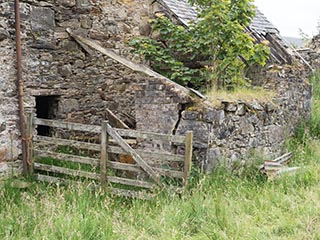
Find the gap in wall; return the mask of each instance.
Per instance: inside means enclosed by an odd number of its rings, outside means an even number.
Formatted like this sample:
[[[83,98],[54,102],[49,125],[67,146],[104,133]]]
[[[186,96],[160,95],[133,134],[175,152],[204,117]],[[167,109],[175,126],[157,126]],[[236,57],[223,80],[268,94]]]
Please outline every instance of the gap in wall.
[[[56,114],[58,110],[58,106],[59,98],[60,96],[55,95],[51,95],[49,96],[37,96],[35,97],[36,101],[36,114],[37,118],[50,119],[54,119],[56,118]],[[50,127],[46,126],[40,126],[40,124],[37,128],[38,135],[47,136],[51,135],[50,134]]]

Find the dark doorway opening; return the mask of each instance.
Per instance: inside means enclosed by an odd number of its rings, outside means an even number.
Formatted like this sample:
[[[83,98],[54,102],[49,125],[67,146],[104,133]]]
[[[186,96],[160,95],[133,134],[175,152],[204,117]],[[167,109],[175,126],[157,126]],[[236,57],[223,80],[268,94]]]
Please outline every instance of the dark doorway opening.
[[[50,119],[55,119],[58,107],[58,100],[59,96],[54,96],[50,95],[52,96],[36,96],[36,112],[37,118]],[[38,134],[44,136],[49,136],[50,134],[50,127],[46,126],[41,126],[40,124],[37,128],[37,130]]]

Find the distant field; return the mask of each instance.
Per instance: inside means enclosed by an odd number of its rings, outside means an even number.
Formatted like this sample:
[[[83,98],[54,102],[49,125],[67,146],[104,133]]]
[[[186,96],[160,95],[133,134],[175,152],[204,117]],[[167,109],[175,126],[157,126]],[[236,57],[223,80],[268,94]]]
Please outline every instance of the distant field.
[[[31,186],[26,189],[12,188],[12,179],[0,184],[0,239],[180,239],[316,239],[320,239],[320,140],[320,83],[320,75],[316,75],[313,79],[314,85],[314,109],[312,120],[303,124],[297,129],[296,136],[288,140],[287,146],[288,150],[293,152],[292,166],[299,166],[304,167],[292,176],[284,176],[274,181],[269,181],[261,175],[255,166],[259,165],[259,161],[253,161],[252,166],[248,166],[239,174],[230,173],[222,167],[218,169],[210,175],[204,176],[194,172],[190,188],[182,195],[169,195],[161,192],[158,197],[149,201],[115,198],[98,190],[90,190],[85,183],[71,186],[60,186],[39,184],[31,181]]]

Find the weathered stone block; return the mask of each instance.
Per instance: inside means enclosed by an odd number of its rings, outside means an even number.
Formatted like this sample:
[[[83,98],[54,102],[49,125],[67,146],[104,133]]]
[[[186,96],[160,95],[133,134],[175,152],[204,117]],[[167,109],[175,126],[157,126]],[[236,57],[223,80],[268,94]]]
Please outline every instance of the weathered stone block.
[[[245,118],[241,118],[239,125],[240,130],[242,135],[247,135],[254,132],[255,128],[254,127],[250,122],[249,120]]]
[[[206,173],[208,173],[212,172],[213,169],[219,165],[219,163],[222,159],[222,154],[220,150],[220,148],[211,148],[207,150],[207,154],[204,169]]]
[[[272,125],[267,127],[269,138],[269,142],[270,144],[274,144],[279,143],[284,140],[286,136],[285,133],[285,126],[282,126]]]
[[[203,114],[203,120],[210,123],[216,123],[220,124],[224,121],[225,117],[225,113],[224,110],[206,109]]]
[[[255,125],[257,125],[258,124],[260,120],[256,115],[253,115],[248,118],[249,122]]]
[[[72,75],[72,66],[70,64],[66,64],[66,65],[59,67],[58,72],[59,70],[59,74],[60,74],[64,77],[68,77]]]
[[[3,162],[7,161],[8,159],[7,160],[8,149],[3,147],[1,147],[0,150],[0,163]]]
[[[0,119],[0,133],[6,130],[6,122],[1,122],[3,120]],[[1,116],[1,115],[0,114],[0,116]]]
[[[200,113],[197,111],[186,110],[182,112],[182,118],[186,120],[199,120],[200,116]]]
[[[252,103],[248,104],[248,105],[251,109],[259,111],[263,111],[264,109],[261,105],[261,104],[254,100]]]
[[[79,102],[75,99],[64,99],[59,102],[59,111],[63,113],[68,113],[74,111],[78,111],[79,109]]]
[[[63,6],[68,7],[72,7],[76,5],[76,0],[56,0],[57,3]]]
[[[228,140],[228,139],[233,133],[236,129],[234,125],[230,123],[225,123],[219,126],[216,126],[216,136],[219,140],[223,140],[224,139]]]
[[[45,7],[40,7],[32,6],[31,9],[31,23],[32,31],[36,32],[47,31],[54,31],[55,23],[55,13],[51,8]],[[36,36],[39,33],[35,33]]]
[[[273,112],[277,110],[278,108],[279,107],[275,104],[271,102],[272,103],[268,103],[267,102],[266,107],[267,112]]]
[[[237,105],[233,103],[226,103],[225,106],[225,110],[228,112],[236,112],[237,108]]]
[[[195,146],[197,143],[208,145],[209,137],[210,124],[202,122],[203,121],[186,120],[182,120],[179,125],[177,131],[178,134],[184,134],[188,131],[193,131]]]
[[[245,115],[246,111],[246,105],[241,103],[242,104],[238,104],[237,109],[235,114],[241,116]]]
[[[2,41],[10,37],[10,36],[9,32],[4,29],[0,29],[0,41]]]
[[[90,17],[91,16],[82,15],[80,18],[80,23],[82,28],[89,29],[92,27],[92,21]]]

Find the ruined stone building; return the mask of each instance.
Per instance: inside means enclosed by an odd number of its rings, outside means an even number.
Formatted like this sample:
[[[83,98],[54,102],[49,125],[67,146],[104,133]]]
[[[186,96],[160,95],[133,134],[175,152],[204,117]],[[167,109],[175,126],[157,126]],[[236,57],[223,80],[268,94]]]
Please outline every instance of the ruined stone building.
[[[204,169],[209,171],[219,159],[235,160],[245,156],[254,151],[272,155],[280,152],[285,138],[292,130],[294,125],[300,118],[309,114],[311,106],[311,88],[306,79],[306,75],[298,68],[285,67],[279,71],[269,71],[259,75],[259,84],[276,91],[278,95],[274,102],[266,104],[222,101],[221,107],[216,107],[183,87],[136,63],[140,60],[130,52],[126,42],[134,36],[145,36],[150,34],[148,19],[152,18],[155,12],[165,12],[180,24],[188,26],[188,21],[196,18],[196,11],[184,0],[64,0],[26,0],[20,2],[23,61],[23,77],[25,88],[24,104],[26,111],[34,111],[38,117],[99,125],[106,116],[106,109],[109,109],[133,128],[144,130],[175,134],[182,134],[189,130],[194,130],[194,151],[195,161]],[[13,1],[0,0],[0,161],[0,169],[6,169],[6,163],[17,159],[20,152],[16,79],[14,12]],[[291,63],[292,57],[286,46],[282,43],[278,30],[257,10],[257,15],[249,29],[258,42],[267,39],[271,44],[272,63],[283,64]],[[87,45],[78,37],[82,37],[99,46],[99,51]],[[48,129],[38,128],[38,134],[48,134]]]
[[[313,69],[319,71],[320,69],[320,34],[314,36],[305,48],[299,49],[298,52],[309,62]]]

